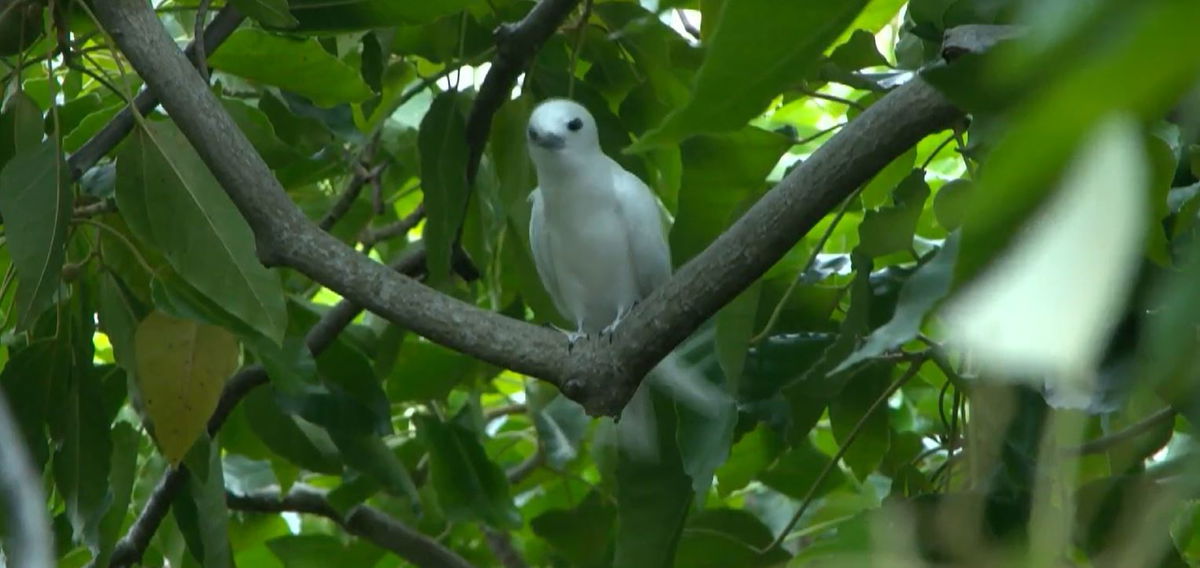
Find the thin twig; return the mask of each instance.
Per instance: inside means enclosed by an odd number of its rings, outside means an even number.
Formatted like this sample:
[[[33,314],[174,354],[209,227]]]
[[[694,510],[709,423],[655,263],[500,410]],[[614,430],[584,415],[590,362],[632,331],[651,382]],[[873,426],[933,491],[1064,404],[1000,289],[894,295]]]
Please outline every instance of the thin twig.
[[[334,204],[317,224],[323,230],[328,231],[348,212],[359,195],[364,185],[381,174],[387,165],[381,164],[365,172],[356,171],[347,186]]]
[[[370,248],[381,241],[406,234],[415,227],[424,217],[424,208],[423,203],[415,208],[411,213],[403,218],[384,226],[374,229],[369,228],[365,229],[359,239],[364,246]]]
[[[834,95],[806,89],[802,89],[801,92],[806,95],[815,98],[837,103],[860,110],[865,109],[865,106],[858,102]]]
[[[592,9],[593,0],[584,0],[583,12],[577,24],[576,36],[569,63],[568,72],[568,79],[569,77],[567,98],[573,99],[574,89],[576,81],[576,69],[578,56],[583,46]]]
[[[210,76],[207,61],[207,51],[205,45],[205,34],[204,32],[208,9],[210,5],[211,0],[200,0],[196,10],[195,16],[194,33],[193,33],[195,48],[192,52],[196,68],[201,77],[206,83],[210,82]]]
[[[1177,412],[1173,407],[1167,406],[1119,431],[1109,434],[1074,447],[1065,448],[1061,451],[1066,455],[1077,456],[1104,452],[1114,447],[1151,431],[1174,419]]]
[[[886,403],[888,399],[918,372],[925,360],[921,360],[911,363],[904,374],[893,382],[870,406],[848,434],[835,455],[825,465],[821,471],[811,484],[799,508],[773,542],[765,548],[758,550],[759,555],[765,554],[777,548],[786,540],[788,535],[815,499],[817,490],[840,461],[862,430],[869,418],[881,407]]]
[[[358,536],[394,553],[403,559],[419,567],[440,568],[472,568],[470,563],[432,538],[413,529],[375,508],[364,504],[354,506],[343,516],[329,503],[324,494],[307,487],[295,486],[284,496],[275,491],[262,491],[242,495],[226,492],[226,501],[229,509],[261,513],[273,513],[292,512],[316,515],[332,520],[349,533]]]

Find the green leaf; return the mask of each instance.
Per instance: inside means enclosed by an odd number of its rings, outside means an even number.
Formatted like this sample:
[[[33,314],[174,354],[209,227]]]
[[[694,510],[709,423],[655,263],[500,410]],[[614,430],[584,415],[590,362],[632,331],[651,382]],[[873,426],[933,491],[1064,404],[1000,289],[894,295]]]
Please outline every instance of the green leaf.
[[[41,142],[43,135],[43,124],[42,111],[29,95],[23,91],[19,90],[8,98],[0,115],[0,169],[20,151],[34,147]]]
[[[20,428],[23,440],[30,453],[34,466],[40,470],[49,459],[49,450],[45,433],[50,399],[52,382],[65,381],[69,371],[70,354],[59,348],[58,342],[44,342],[12,352],[12,356],[0,373],[0,384],[11,407],[16,422]]]
[[[948,231],[956,230],[961,224],[966,215],[974,188],[974,184],[970,180],[958,179],[946,183],[938,190],[933,203],[934,213],[939,224]]]
[[[858,349],[838,365],[832,372],[839,372],[861,361],[878,356],[889,350],[898,348],[918,335],[926,315],[949,292],[958,248],[959,233],[952,233],[932,259],[921,266],[905,283],[900,293],[896,309],[890,321],[872,332]]]
[[[685,472],[676,438],[676,422],[678,418],[674,401],[653,389],[642,389],[626,408],[618,428],[618,449],[616,469],[616,496],[618,504],[617,535],[614,566],[634,566],[650,568],[671,566],[686,514],[693,496],[692,481]],[[638,397],[644,397],[641,403],[645,412],[630,412],[638,403]],[[657,451],[647,452],[644,447],[650,443]]]
[[[772,0],[742,0],[724,3],[703,64],[696,76],[690,101],[670,114],[656,130],[650,132],[630,150],[637,151],[657,145],[666,145],[697,133],[734,130],[764,110],[773,97],[809,72],[827,46],[838,37],[866,4],[868,0],[848,0],[841,2],[827,2],[819,0],[794,0],[782,3]]]
[[[503,471],[488,458],[476,434],[458,422],[443,422],[427,415],[418,415],[413,418],[420,440],[425,444],[429,454],[430,474],[439,504],[449,519],[461,521],[478,520],[495,527],[514,527],[520,524],[520,516],[509,494],[508,482]]]
[[[300,22],[299,31],[353,31],[375,29],[408,24],[425,24],[447,15],[455,13],[472,4],[478,0],[441,0],[437,2],[399,2],[392,0],[353,0],[331,4],[325,0],[289,0],[292,13]]]
[[[805,499],[811,490],[813,498],[819,497],[841,485],[846,481],[845,475],[835,466],[814,491],[813,488],[821,471],[831,462],[830,457],[820,452],[806,440],[783,455],[758,477],[764,484],[794,499]]]
[[[561,470],[581,453],[581,445],[590,420],[580,405],[560,394],[556,394],[548,403],[542,404],[535,400],[527,398],[531,416],[548,465],[553,468]]]
[[[911,250],[914,234],[926,200],[930,193],[929,187],[924,180],[925,170],[914,170],[896,188],[893,194],[894,206],[867,212],[859,228],[860,242],[857,252],[874,258],[878,258],[893,253]]]
[[[112,452],[108,477],[108,485],[111,497],[111,503],[101,521],[99,530],[100,534],[99,550],[96,555],[95,566],[103,566],[108,564],[108,559],[121,533],[130,506],[134,484],[137,474],[138,447],[140,440],[139,434],[128,422],[118,421],[113,426],[111,433]]]
[[[233,5],[242,13],[268,27],[289,28],[296,26],[300,23],[289,11],[288,0],[232,0]]]
[[[890,431],[888,417],[888,408],[886,402],[867,417],[866,412],[887,390],[890,384],[893,366],[889,364],[876,364],[856,375],[842,391],[829,405],[829,417],[833,433],[840,446],[847,444],[849,434],[861,420],[863,424],[854,439],[842,458],[861,482],[879,466],[890,445]]]
[[[272,341],[281,342],[286,328],[286,309],[278,277],[259,262],[254,251],[254,237],[248,226],[221,187],[180,132],[170,123],[152,122],[136,130],[118,155],[117,180],[117,202],[132,231],[143,241],[159,246],[171,265],[183,279],[222,308]]]
[[[868,67],[887,65],[887,60],[879,53],[874,34],[860,29],[854,31],[848,40],[836,48],[830,56],[830,61],[846,71],[853,71]]]
[[[18,329],[27,329],[40,313],[53,303],[54,296],[58,290],[65,256],[66,236],[72,208],[72,197],[67,166],[54,141],[46,140],[39,145],[20,149],[0,172],[0,213],[4,219],[5,236],[16,272],[18,287],[13,305],[19,315]]]
[[[962,65],[980,66],[979,75],[989,77],[987,84],[976,84],[972,91],[988,92],[990,88],[1001,89],[1001,95],[1013,91],[1003,83],[1031,79],[1039,81],[1031,94],[1017,100],[1007,114],[1010,125],[988,154],[987,167],[982,169],[963,227],[962,247],[955,278],[961,283],[973,277],[1019,234],[1018,226],[1048,197],[1054,181],[1085,135],[1093,131],[1093,125],[1114,111],[1127,111],[1142,119],[1157,119],[1191,86],[1200,66],[1200,36],[1191,32],[1188,23],[1200,18],[1200,4],[1185,2],[1164,2],[1145,5],[1109,20],[1101,35],[1089,26],[1079,26],[1076,32],[1085,35],[1065,43],[1074,46],[1102,37],[1106,46],[1072,54],[1070,66],[1058,67],[1053,77],[1026,77],[1024,69],[1044,67],[1039,60],[1020,59],[1008,51],[1009,59],[963,58]],[[1123,89],[1111,89],[1113,77],[1140,77]],[[957,61],[941,73],[952,73]],[[938,81],[938,73],[930,73],[929,80]],[[1159,57],[1165,53],[1178,54],[1172,57]]]
[[[701,511],[689,518],[682,535],[675,566],[690,568],[722,568],[735,566],[749,568],[779,566],[791,556],[784,550],[777,548],[766,554],[760,554],[758,550],[766,548],[773,540],[772,530],[751,513],[740,509],[721,508]]]
[[[766,185],[766,178],[790,143],[788,137],[753,127],[748,127],[736,132],[716,135],[697,136],[686,141],[681,145],[683,170],[677,218],[669,234],[673,261],[678,267],[708,246],[734,218],[734,213],[759,195]]]
[[[728,459],[716,470],[717,488],[720,495],[725,497],[749,484],[753,480],[775,460],[782,448],[782,442],[776,433],[767,426],[760,424],[757,428],[743,436],[732,448]]]
[[[532,519],[530,525],[535,534],[548,542],[574,566],[597,568],[611,566],[612,544],[616,509],[597,492],[592,491],[574,509],[557,509],[548,511]]]
[[[267,542],[269,548],[287,568],[327,568],[331,566],[362,567],[375,566],[384,554],[384,550],[361,541],[354,540],[347,544],[341,539],[330,535],[312,534],[280,536]]]
[[[299,422],[291,416],[284,413],[273,399],[269,390],[261,388],[250,393],[240,406],[245,409],[244,414],[252,430],[272,452],[307,470],[323,473],[336,474],[342,472],[337,447],[325,432],[305,422]]]
[[[257,108],[239,101],[221,98],[223,106],[250,141],[263,159],[270,167],[277,168],[285,166],[298,160],[302,157],[293,146],[282,141],[277,135],[274,127],[265,113]]]
[[[278,87],[305,97],[322,107],[330,107],[340,103],[361,102],[371,97],[372,93],[355,68],[341,61],[323,49],[315,39],[302,39],[286,37],[255,29],[243,28],[234,32],[207,61],[215,69],[236,75],[252,81]]]
[[[477,362],[472,358],[410,334],[405,340],[400,350],[399,357],[387,383],[388,399],[394,402],[435,400],[442,399],[477,367]]]
[[[116,362],[128,371],[135,369],[134,336],[137,325],[142,316],[126,286],[120,281],[118,276],[110,272],[100,275],[98,302],[98,314],[100,327],[108,337],[113,349]]]
[[[463,106],[467,102],[460,94],[450,91],[439,94],[433,101],[420,126],[418,140],[421,162],[421,182],[425,201],[426,221],[423,235],[427,252],[428,273],[435,283],[443,281],[449,276],[452,248],[465,211],[465,201],[468,196],[465,168],[467,155]]]
[[[761,281],[756,281],[717,313],[715,328],[715,345],[718,361],[732,392],[739,392],[739,385],[751,339],[754,335],[756,322],[762,289]]]
[[[329,432],[347,465],[371,477],[393,496],[409,498],[414,509],[419,506],[420,501],[414,482],[406,467],[378,435],[347,434],[334,429]]]
[[[112,443],[109,430],[112,416],[108,416],[99,401],[103,399],[101,368],[78,365],[71,369],[72,383],[68,389],[65,400],[54,401],[64,430],[59,434],[61,442],[54,455],[54,475],[57,489],[64,499],[76,540],[98,547],[100,524],[108,506],[109,490],[108,481]]]
[[[200,561],[203,568],[227,568],[233,565],[227,526],[230,514],[226,507],[224,480],[219,446],[204,435],[192,452],[199,467],[193,467],[183,490],[173,500],[172,511],[193,557]],[[191,464],[193,455],[188,457]]]

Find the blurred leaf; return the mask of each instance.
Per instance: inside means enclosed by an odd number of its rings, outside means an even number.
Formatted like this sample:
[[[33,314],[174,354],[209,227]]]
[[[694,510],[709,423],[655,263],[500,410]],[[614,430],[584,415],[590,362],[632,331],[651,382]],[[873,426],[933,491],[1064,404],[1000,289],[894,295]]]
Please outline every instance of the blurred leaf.
[[[425,197],[426,222],[423,235],[427,252],[428,271],[434,282],[441,282],[448,278],[452,248],[465,211],[465,201],[468,197],[465,173],[467,154],[463,108],[467,101],[461,95],[452,91],[439,94],[422,120],[418,136],[418,146],[420,150],[422,191]]]
[[[301,23],[296,31],[349,31],[366,30],[408,24],[426,24],[442,16],[458,12],[478,0],[443,0],[436,2],[397,2],[389,0],[353,0],[332,5],[324,0],[288,0],[293,14]]]
[[[130,506],[133,488],[137,473],[138,448],[140,436],[128,422],[120,421],[114,423],[111,432],[112,452],[107,482],[111,497],[111,502],[100,524],[99,531],[99,549],[95,557],[97,566],[107,565],[108,559],[119,537]]]
[[[683,532],[675,565],[681,568],[721,568],[734,566],[748,568],[778,566],[791,556],[782,548],[775,548],[766,554],[759,554],[759,549],[765,549],[774,539],[770,529],[751,513],[740,509],[722,508],[701,511],[689,518]]]
[[[3,109],[0,113],[0,170],[18,153],[36,147],[42,140],[43,122],[42,111],[29,95],[19,90],[14,93],[4,102]]]
[[[732,448],[728,459],[716,470],[717,486],[720,495],[726,496],[745,487],[773,462],[783,447],[777,435],[765,425],[759,425],[756,429],[744,435]]]
[[[750,339],[754,336],[756,319],[762,288],[761,283],[756,282],[746,289],[716,314],[715,346],[719,363],[732,392],[739,392],[739,386],[750,344]]]
[[[374,567],[384,554],[384,550],[360,540],[353,540],[348,543],[329,535],[317,534],[284,535],[268,541],[267,546],[283,563],[286,568],[327,568],[331,566]]]
[[[221,568],[233,566],[233,559],[228,537],[227,526],[229,515],[225,502],[225,487],[219,448],[205,435],[202,442],[195,446],[195,458],[198,465],[203,463],[201,468],[193,467],[183,490],[174,499],[171,507],[192,556],[198,560],[204,568]]]
[[[475,359],[410,334],[402,345],[396,365],[387,381],[387,397],[393,402],[436,400],[444,398],[453,389],[471,374],[478,364]]]
[[[974,184],[970,180],[962,179],[957,179],[948,182],[938,189],[933,205],[935,215],[939,224],[948,231],[953,231],[959,227],[966,215],[974,188]]]
[[[290,14],[287,0],[232,0],[233,5],[241,12],[265,26],[287,28],[294,27],[300,22]]]
[[[917,225],[930,190],[924,180],[925,170],[914,170],[900,182],[893,194],[894,206],[867,212],[859,226],[860,242],[857,252],[875,258],[881,257],[888,254],[910,250]]]
[[[833,372],[844,370],[859,362],[878,356],[890,350],[897,349],[918,335],[926,315],[949,291],[958,247],[959,233],[954,233],[947,238],[943,246],[908,279],[901,290],[895,313],[889,322],[873,331],[858,349],[838,365]]]
[[[1186,23],[1200,19],[1200,4],[1185,2],[1153,2],[1128,11],[1110,21],[1113,25],[1105,28],[1103,47],[1087,51],[1087,57],[1072,57],[1072,64],[1048,80],[1041,80],[1035,95],[1024,97],[1009,113],[1011,123],[988,155],[988,166],[981,173],[963,228],[962,250],[956,269],[956,279],[962,282],[974,276],[1021,232],[1015,230],[1047,196],[1053,180],[1094,124],[1115,111],[1125,111],[1140,119],[1161,115],[1193,81],[1200,68],[1200,36],[1192,33]],[[1108,89],[1114,77],[1140,77],[1123,89]],[[1019,75],[1010,61],[996,77],[1000,80]],[[1087,34],[1090,42],[1098,37],[1086,26],[1077,32]],[[1156,54],[1175,53],[1179,57],[1161,58]],[[1094,96],[1098,89],[1106,93],[1102,98]],[[979,65],[977,61],[963,61],[964,65]]]
[[[532,519],[529,524],[535,534],[548,542],[574,566],[585,568],[597,568],[610,566],[614,531],[613,525],[616,519],[616,509],[597,492],[591,491],[576,508],[550,510]]]
[[[617,531],[614,566],[664,567],[672,565],[681,531],[693,494],[693,481],[685,473],[676,436],[678,415],[673,400],[654,389],[644,388],[637,393],[624,411],[618,427],[618,452],[616,464]]]
[[[733,213],[766,188],[766,177],[791,142],[783,135],[748,126],[740,131],[726,134],[698,136],[685,141],[681,146],[683,169],[678,214],[670,232],[671,255],[676,267],[681,265],[709,245],[733,219]]]
[[[154,436],[165,457],[173,464],[179,463],[205,429],[209,417],[216,406],[225,380],[238,366],[239,347],[234,336],[224,329],[177,318],[155,311],[139,324],[134,337],[137,361],[135,377],[147,414],[153,425]]]
[[[830,462],[830,457],[816,450],[808,441],[795,446],[775,461],[759,478],[764,484],[794,499],[805,499],[811,490],[813,499],[822,496],[845,482],[845,475],[835,465],[815,490],[813,488],[821,472]]]
[[[316,472],[336,474],[341,471],[337,450],[329,436],[322,431],[306,423],[299,423],[293,417],[283,413],[267,389],[260,388],[248,394],[236,413],[242,409],[253,431],[271,451],[305,469]]]
[[[503,471],[493,462],[489,460],[475,433],[458,422],[443,422],[430,416],[418,415],[413,418],[419,437],[429,450],[429,465],[433,486],[437,490],[438,501],[448,518],[458,520],[478,520],[495,527],[513,527],[519,524],[520,516],[509,494],[508,482]]]
[[[101,367],[90,367],[76,364],[71,370],[72,384],[68,387],[65,400],[53,400],[63,429],[59,434],[60,444],[54,454],[53,467],[56,486],[65,502],[76,541],[98,547],[100,538],[100,524],[110,502],[108,477],[113,446],[109,431],[112,418],[98,402],[103,399]]]
[[[582,442],[590,420],[580,405],[558,393],[547,404],[541,405],[530,402],[529,412],[533,418],[535,428],[545,456],[546,462],[550,467],[561,470],[580,454]]]
[[[670,114],[657,129],[646,134],[630,151],[640,151],[656,145],[669,144],[697,133],[734,130],[765,109],[769,101],[792,82],[804,77],[822,52],[850,23],[868,1],[860,0],[830,3],[811,0],[795,0],[781,4],[770,0],[743,0],[724,4],[703,64],[697,73],[690,102]]]
[[[286,315],[281,288],[276,275],[264,267],[255,256],[253,233],[216,180],[180,132],[171,123],[151,122],[136,130],[118,155],[117,202],[131,229],[142,241],[158,245],[181,277],[222,308],[271,340],[281,342],[286,324]]]
[[[303,96],[324,107],[329,107],[339,103],[362,102],[373,94],[356,69],[344,63],[324,50],[316,40],[286,37],[255,29],[243,28],[234,32],[207,61],[214,69],[236,75],[252,81],[278,87]],[[294,9],[292,14],[300,18],[304,14]]]
[[[385,490],[395,496],[410,499],[414,510],[418,508],[420,502],[416,487],[408,470],[380,437],[375,435],[349,434],[336,430],[331,430],[330,434],[337,446],[346,464],[369,476],[379,483]]]
[[[52,303],[59,286],[65,255],[66,237],[72,209],[72,195],[66,164],[54,140],[47,140],[38,145],[21,148],[0,171],[0,213],[4,219],[4,233],[16,272],[18,285],[14,305],[19,316],[17,329],[25,329],[32,325],[35,318]]]
[[[868,417],[866,413],[879,397],[886,392],[891,382],[892,364],[875,364],[852,378],[840,395],[829,403],[829,419],[833,434],[840,446],[846,446],[850,433],[861,420],[863,425],[859,429],[858,434],[842,457],[860,482],[878,468],[890,445],[891,431],[889,427],[888,410],[886,402]]]
[[[854,31],[848,40],[836,48],[830,56],[829,60],[844,70],[851,71],[857,70],[867,67],[888,65],[886,59],[880,54],[876,45],[875,36],[871,33],[860,29]]]

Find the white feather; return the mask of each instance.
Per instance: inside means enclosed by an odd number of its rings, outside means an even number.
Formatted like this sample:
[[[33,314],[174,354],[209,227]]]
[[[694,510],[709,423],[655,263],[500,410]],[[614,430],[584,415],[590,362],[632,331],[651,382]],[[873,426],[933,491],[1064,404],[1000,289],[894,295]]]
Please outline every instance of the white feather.
[[[669,277],[671,266],[663,221],[656,198],[646,184],[601,152],[594,118],[580,104],[556,98],[538,105],[529,121],[529,149],[538,173],[539,186],[531,195],[530,243],[539,276],[560,314],[575,325],[577,334],[590,334],[613,328],[631,307]]]

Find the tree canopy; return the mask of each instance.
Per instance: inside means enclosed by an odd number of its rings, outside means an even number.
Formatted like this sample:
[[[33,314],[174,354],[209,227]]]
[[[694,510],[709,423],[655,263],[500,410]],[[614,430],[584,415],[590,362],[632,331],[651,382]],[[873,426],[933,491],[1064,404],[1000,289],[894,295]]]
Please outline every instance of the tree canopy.
[[[1200,488],[1193,428],[1200,416],[1200,245],[1200,4],[1190,0],[788,0],[0,0],[0,565],[265,567],[703,567],[965,565],[1185,566],[1200,563]],[[529,193],[538,183],[526,150],[526,121],[535,105],[551,96],[576,99],[595,116],[604,151],[652,187],[669,219],[673,278],[636,306],[614,335],[569,345],[528,249]],[[652,427],[634,433],[615,422],[640,387]]]

